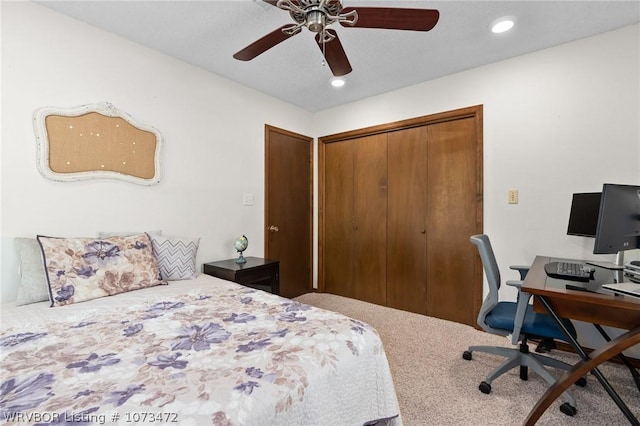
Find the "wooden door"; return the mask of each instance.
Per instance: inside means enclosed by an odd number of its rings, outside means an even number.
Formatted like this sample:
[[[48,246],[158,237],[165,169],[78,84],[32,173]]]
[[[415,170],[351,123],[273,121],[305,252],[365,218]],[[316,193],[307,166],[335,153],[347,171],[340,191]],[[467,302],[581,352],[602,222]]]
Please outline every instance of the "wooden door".
[[[385,304],[386,294],[386,156],[386,135],[376,135],[325,145],[323,153],[323,159],[326,165],[323,187],[323,240],[321,249],[324,268],[323,281],[323,290],[327,292],[379,304]]]
[[[323,183],[323,226],[323,236],[320,252],[322,256],[324,265],[323,284],[323,291],[352,298],[356,297],[355,287],[353,277],[353,269],[354,255],[352,241],[353,228],[354,190],[353,148],[355,144],[353,140],[324,145],[323,155],[326,166]]]
[[[477,260],[477,250],[469,241],[470,236],[478,233],[476,218],[478,205],[477,190],[479,172],[477,159],[478,139],[475,120],[471,117],[437,123],[427,126],[428,189],[427,196],[427,220],[429,224],[427,231],[427,311],[427,315],[472,325],[476,323],[477,312],[473,307],[477,293],[473,291],[473,284],[478,282],[477,271],[474,266]]]
[[[313,139],[267,125],[265,129],[265,248],[265,258],[280,260],[280,295],[290,298],[312,291],[313,255]]]
[[[427,315],[427,230],[426,201],[428,184],[427,179],[427,133],[426,126],[412,128],[390,132],[388,136],[388,203],[387,288],[387,305],[394,308]]]
[[[386,285],[387,205],[387,140],[385,134],[378,134],[353,140],[354,156],[354,178],[353,235],[352,239],[353,249],[353,269],[354,297],[360,300],[383,305],[386,303]]]

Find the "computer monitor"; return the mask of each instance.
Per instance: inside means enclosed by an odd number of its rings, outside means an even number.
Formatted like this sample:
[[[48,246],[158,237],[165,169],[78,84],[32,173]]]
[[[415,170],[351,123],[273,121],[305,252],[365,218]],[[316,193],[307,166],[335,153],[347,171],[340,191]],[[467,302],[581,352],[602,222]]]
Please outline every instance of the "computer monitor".
[[[621,269],[624,261],[624,251],[640,248],[640,186],[633,185],[604,184],[602,192],[593,254],[617,254],[615,265]]]
[[[591,193],[574,193],[572,197],[572,201],[570,210],[567,235],[589,237],[595,237],[596,235],[601,197],[601,192],[593,192]]]

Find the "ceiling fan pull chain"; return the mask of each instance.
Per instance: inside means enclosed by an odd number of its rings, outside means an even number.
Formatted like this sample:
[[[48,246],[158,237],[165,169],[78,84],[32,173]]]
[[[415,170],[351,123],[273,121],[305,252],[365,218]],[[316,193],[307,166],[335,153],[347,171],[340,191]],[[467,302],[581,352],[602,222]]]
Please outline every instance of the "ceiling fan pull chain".
[[[326,43],[324,37],[326,30],[323,30],[321,35],[322,39],[322,66],[326,66]]]

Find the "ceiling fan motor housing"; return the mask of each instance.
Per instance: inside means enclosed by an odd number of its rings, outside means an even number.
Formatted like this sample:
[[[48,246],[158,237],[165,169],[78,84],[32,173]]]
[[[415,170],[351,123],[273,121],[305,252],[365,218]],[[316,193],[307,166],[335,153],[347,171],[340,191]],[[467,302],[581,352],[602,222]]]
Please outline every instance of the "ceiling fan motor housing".
[[[306,25],[309,30],[316,33],[321,32],[325,28],[326,22],[326,16],[324,12],[320,10],[313,10],[306,13]]]
[[[318,33],[322,32],[326,27],[334,23],[343,8],[341,0],[299,0],[295,2],[291,0],[279,0],[276,6],[282,9],[288,10],[292,19],[300,25],[306,26],[310,31]]]

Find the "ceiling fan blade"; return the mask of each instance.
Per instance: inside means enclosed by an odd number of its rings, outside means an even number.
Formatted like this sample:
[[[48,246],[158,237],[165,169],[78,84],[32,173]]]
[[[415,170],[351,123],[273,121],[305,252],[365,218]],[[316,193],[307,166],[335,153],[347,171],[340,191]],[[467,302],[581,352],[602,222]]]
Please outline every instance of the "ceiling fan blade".
[[[244,61],[248,61],[254,58],[280,43],[296,34],[288,34],[283,32],[284,28],[292,27],[288,24],[271,32],[242,49],[233,55],[233,58]]]
[[[354,26],[344,22],[340,22],[343,27],[350,27],[389,29],[421,31],[429,31],[435,26],[439,18],[439,11],[432,9],[418,9],[396,8],[372,7],[345,7],[340,14],[344,14],[354,10],[359,14],[357,21]]]
[[[331,29],[325,30],[335,38],[325,43],[321,43],[321,35],[319,32],[315,38],[320,49],[323,53],[326,61],[330,68],[334,76],[342,76],[351,72],[352,70],[351,66],[344,50],[336,32]]]

